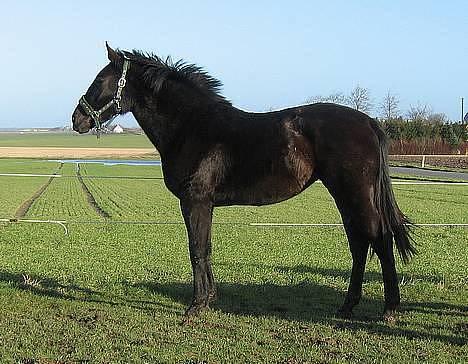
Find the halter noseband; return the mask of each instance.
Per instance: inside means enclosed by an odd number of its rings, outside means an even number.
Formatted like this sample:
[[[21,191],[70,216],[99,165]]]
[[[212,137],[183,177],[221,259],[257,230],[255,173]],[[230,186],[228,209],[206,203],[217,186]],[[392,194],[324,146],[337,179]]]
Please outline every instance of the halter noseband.
[[[117,89],[113,99],[106,104],[98,110],[94,110],[94,109],[86,99],[84,94],[79,100],[79,104],[83,109],[86,114],[92,118],[95,123],[95,127],[99,136],[99,133],[103,127],[103,123],[105,128],[107,128],[116,116],[119,115],[122,109],[121,106],[122,91],[126,84],[126,77],[128,70],[130,67],[130,61],[128,58],[124,58],[122,74],[117,84]],[[103,113],[113,105],[115,105],[115,111],[109,119],[101,124],[100,118]]]

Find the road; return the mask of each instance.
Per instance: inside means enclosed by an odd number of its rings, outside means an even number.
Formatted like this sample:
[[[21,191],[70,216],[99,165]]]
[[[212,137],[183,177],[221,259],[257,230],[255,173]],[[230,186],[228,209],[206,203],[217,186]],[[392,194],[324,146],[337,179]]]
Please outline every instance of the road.
[[[430,170],[418,168],[398,167],[390,167],[390,171],[393,173],[408,175],[420,176],[432,178],[444,179],[455,179],[459,180],[468,181],[468,173],[462,172],[439,171],[435,170]]]

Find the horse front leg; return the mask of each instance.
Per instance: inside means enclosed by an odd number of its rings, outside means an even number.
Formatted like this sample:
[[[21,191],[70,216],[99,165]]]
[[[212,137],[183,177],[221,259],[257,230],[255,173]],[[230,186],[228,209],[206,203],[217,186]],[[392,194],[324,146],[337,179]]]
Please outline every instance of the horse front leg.
[[[216,295],[214,280],[211,265],[211,231],[213,206],[210,202],[191,201],[181,201],[180,205],[187,230],[189,245],[190,258],[193,272],[193,296],[191,304],[185,312],[186,316],[196,315],[201,311],[206,308]]]

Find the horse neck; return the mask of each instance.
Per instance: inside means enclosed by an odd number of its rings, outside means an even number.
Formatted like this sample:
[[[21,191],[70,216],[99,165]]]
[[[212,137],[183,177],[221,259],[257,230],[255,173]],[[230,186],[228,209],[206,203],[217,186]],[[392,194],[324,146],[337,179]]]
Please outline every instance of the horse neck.
[[[145,94],[135,103],[132,111],[136,119],[148,137],[158,150],[162,157],[172,149],[171,147],[178,138],[183,126],[196,123],[200,121],[200,115],[206,116],[208,112],[214,113],[213,105],[214,101],[187,86],[173,81],[168,81],[170,84],[165,87],[155,96],[150,90]]]
[[[137,103],[133,108],[132,112],[138,123],[152,143],[156,148],[162,157],[168,149],[169,141],[172,139],[170,129],[168,122],[164,116],[160,115],[149,105]]]

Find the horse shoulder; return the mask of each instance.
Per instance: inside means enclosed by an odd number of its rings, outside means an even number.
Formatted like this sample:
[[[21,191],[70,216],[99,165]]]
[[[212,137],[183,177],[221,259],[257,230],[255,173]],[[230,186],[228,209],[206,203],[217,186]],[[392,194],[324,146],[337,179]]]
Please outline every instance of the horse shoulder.
[[[302,126],[303,120],[301,116],[294,116],[296,117],[286,120],[283,124],[283,128],[286,140],[287,140],[287,148],[284,157],[285,166],[291,176],[295,179],[297,184],[300,189],[304,188],[309,182],[312,177],[315,170],[315,159],[313,142],[303,133]]]
[[[224,145],[220,143],[218,143],[209,148],[202,158],[198,162],[193,174],[190,179],[190,193],[193,198],[200,199],[212,198],[218,186],[222,184],[225,179],[229,169],[230,165],[228,154]]]

